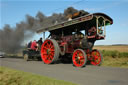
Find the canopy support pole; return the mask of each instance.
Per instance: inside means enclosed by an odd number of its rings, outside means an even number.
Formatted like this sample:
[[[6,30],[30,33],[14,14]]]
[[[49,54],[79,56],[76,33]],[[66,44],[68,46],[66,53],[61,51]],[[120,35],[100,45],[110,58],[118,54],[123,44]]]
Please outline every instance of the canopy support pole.
[[[45,39],[45,32],[43,32],[43,43]]]
[[[104,18],[104,38],[106,35],[106,28],[105,23],[106,25],[105,21],[106,22]]]
[[[96,16],[96,21],[97,33],[98,35],[98,23],[99,25],[98,21],[99,17]]]

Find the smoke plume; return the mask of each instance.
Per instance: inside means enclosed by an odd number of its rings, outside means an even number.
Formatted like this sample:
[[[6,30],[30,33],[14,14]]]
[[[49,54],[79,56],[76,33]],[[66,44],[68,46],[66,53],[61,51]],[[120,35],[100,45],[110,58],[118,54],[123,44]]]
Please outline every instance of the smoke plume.
[[[19,22],[21,23],[17,23],[15,28],[9,27],[11,26],[7,24],[3,27],[2,31],[0,28],[0,51],[3,51],[7,53],[14,53],[18,52],[21,47],[21,46],[23,42],[23,41],[28,39],[29,41],[29,38],[33,37],[34,32],[36,32],[36,30],[40,28],[44,28],[54,24],[57,22],[59,22],[59,23],[67,20],[67,15],[77,13],[75,12],[81,11],[73,8],[74,7],[70,7],[66,9],[65,8],[64,13],[54,13],[50,16],[46,16],[41,12],[39,11],[35,17],[28,15],[26,15],[26,20],[24,21]],[[85,11],[84,11],[87,15],[89,13]]]

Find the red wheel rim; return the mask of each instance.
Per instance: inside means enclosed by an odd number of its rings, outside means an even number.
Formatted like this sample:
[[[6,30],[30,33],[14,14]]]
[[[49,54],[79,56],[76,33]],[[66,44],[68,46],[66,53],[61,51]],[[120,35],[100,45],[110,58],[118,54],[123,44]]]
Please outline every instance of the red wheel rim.
[[[84,66],[85,62],[85,54],[80,50],[76,50],[73,54],[72,61],[73,59],[73,64],[78,67],[80,67]]]
[[[45,40],[41,48],[41,57],[44,62],[44,63],[48,64],[52,63],[52,62],[54,58],[55,51],[53,43],[51,40]]]
[[[99,51],[95,50],[93,52],[92,50],[91,57],[92,55],[91,60],[91,64],[94,65],[99,65],[101,61],[101,55]]]

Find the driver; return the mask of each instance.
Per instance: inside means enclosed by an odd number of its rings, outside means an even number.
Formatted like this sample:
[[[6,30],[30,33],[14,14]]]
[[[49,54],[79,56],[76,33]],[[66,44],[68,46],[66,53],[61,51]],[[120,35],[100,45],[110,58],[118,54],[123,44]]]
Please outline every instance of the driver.
[[[84,34],[81,32],[79,31],[75,33],[74,36],[75,39],[79,39],[84,38]]]
[[[80,39],[84,37],[84,34],[82,32],[78,32],[78,38]]]
[[[36,40],[34,40],[31,45],[31,49],[35,51],[39,50],[38,49],[37,46],[38,46],[36,42]]]

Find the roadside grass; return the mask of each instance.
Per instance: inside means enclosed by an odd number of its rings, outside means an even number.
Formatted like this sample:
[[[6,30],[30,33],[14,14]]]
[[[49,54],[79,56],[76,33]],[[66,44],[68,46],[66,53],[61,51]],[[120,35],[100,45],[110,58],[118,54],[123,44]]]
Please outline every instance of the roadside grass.
[[[13,54],[9,53],[4,56],[9,57],[23,57],[22,53],[11,53]]]
[[[116,50],[112,51],[105,50],[101,50],[102,55],[105,57],[105,56],[109,56],[115,58],[124,58],[122,57],[127,58],[128,58],[128,52],[120,52]]]
[[[110,51],[106,50],[102,50],[101,52],[103,56],[104,60],[102,66],[108,66],[117,67],[128,68],[128,52],[121,52],[114,50],[116,51],[112,51],[108,50]]]
[[[0,68],[0,85],[77,85],[70,82],[68,82],[61,80],[57,80],[50,78],[34,74],[20,71],[17,71],[9,68],[1,67]]]
[[[109,56],[105,56],[104,59],[103,64],[102,62],[102,66],[106,66],[115,67],[128,68],[128,58],[123,58],[125,57],[121,58],[114,58]]]

